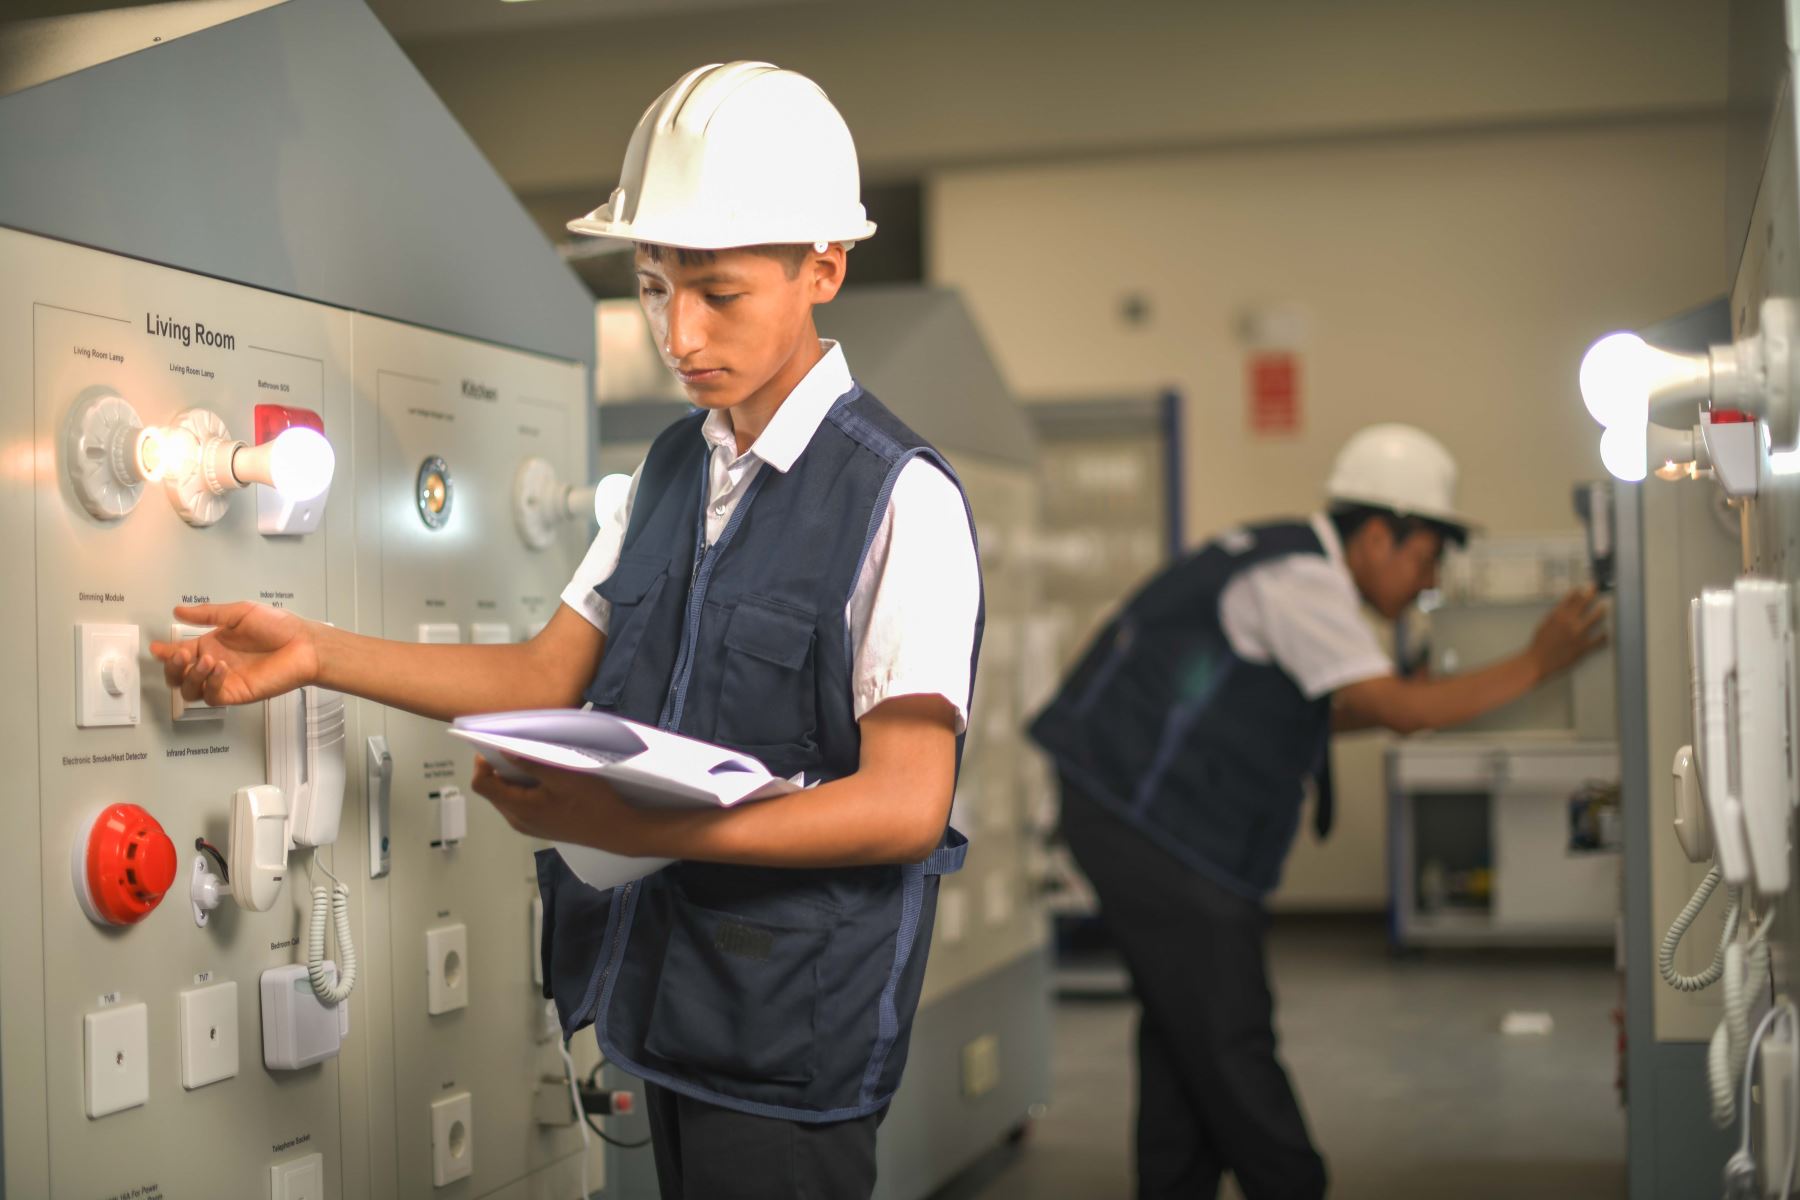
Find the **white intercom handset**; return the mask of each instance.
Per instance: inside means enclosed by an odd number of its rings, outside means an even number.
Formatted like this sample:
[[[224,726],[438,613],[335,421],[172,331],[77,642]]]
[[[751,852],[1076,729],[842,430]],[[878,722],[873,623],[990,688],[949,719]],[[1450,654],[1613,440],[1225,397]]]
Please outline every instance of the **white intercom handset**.
[[[1745,578],[1735,583],[1738,660],[1736,710],[1739,753],[1739,796],[1746,841],[1758,891],[1767,896],[1786,892],[1790,880],[1790,819],[1796,796],[1791,711],[1793,645],[1788,585],[1776,580]]]
[[[266,743],[269,778],[290,798],[290,845],[319,847],[336,843],[339,833],[346,781],[346,725],[344,700],[342,694],[312,685],[268,700],[267,705]]]
[[[1765,896],[1785,892],[1789,883],[1789,829],[1796,793],[1792,636],[1789,586],[1776,580],[1740,579],[1732,588],[1707,589],[1696,603],[1694,648],[1700,698],[1697,727],[1704,795],[1713,846],[1725,882],[1736,887],[1752,882]]]
[[[1749,882],[1751,873],[1738,787],[1734,713],[1737,672],[1735,597],[1731,589],[1707,589],[1695,603],[1698,637],[1694,646],[1700,683],[1701,704],[1697,738],[1699,742],[1704,795],[1717,858],[1725,881],[1736,887]]]
[[[339,834],[346,781],[346,716],[343,695],[329,689],[308,686],[267,701],[266,745],[269,776],[291,798],[287,846],[322,847],[336,843]],[[357,957],[351,938],[348,888],[333,875],[331,888],[315,883],[307,943],[307,962],[311,984],[319,1000],[337,1005],[351,994],[357,979]],[[328,923],[336,928],[341,969],[333,971],[325,955]],[[325,871],[315,851],[312,866]]]

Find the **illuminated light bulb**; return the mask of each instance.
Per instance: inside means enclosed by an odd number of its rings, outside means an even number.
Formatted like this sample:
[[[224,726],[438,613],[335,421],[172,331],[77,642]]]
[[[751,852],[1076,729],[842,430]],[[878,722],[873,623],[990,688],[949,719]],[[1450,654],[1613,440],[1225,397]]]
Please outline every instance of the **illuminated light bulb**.
[[[1627,482],[1641,482],[1647,475],[1648,442],[1645,425],[1629,426],[1620,425],[1607,428],[1600,439],[1600,452],[1603,464],[1614,477]]]
[[[231,460],[231,475],[239,486],[261,483],[272,487],[289,501],[301,503],[314,499],[329,489],[335,470],[335,455],[329,442],[320,431],[304,426],[294,426],[284,430],[270,441],[254,447],[238,446]]]
[[[1584,354],[1579,373],[1580,389],[1587,409],[1597,422],[1608,429],[1629,424],[1646,424],[1648,417],[1648,385],[1643,357],[1650,349],[1639,336],[1621,331],[1601,338]]]
[[[1715,355],[1709,353],[1689,354],[1674,353],[1654,347],[1632,332],[1618,332],[1603,337],[1592,345],[1581,362],[1579,383],[1585,405],[1596,421],[1606,428],[1646,425],[1658,410],[1664,418],[1674,415],[1669,409],[1678,409],[1685,419],[1688,406],[1722,398],[1714,396]]]

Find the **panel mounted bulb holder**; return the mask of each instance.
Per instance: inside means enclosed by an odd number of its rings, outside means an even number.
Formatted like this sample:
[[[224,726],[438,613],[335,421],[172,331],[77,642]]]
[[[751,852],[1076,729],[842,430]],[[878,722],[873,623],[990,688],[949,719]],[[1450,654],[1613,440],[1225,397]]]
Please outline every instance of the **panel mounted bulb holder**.
[[[545,549],[554,543],[559,528],[568,515],[566,500],[571,489],[561,483],[554,465],[545,458],[533,456],[521,462],[515,474],[513,492],[513,513],[516,527],[525,544],[535,550]]]
[[[115,803],[90,814],[83,823],[72,848],[72,877],[78,901],[89,919],[102,926],[128,926],[140,922],[156,908],[174,882],[177,870],[175,846],[155,818],[137,804]]]
[[[1609,468],[1622,478],[1631,479],[1646,425],[1690,429],[1705,412],[1743,411],[1766,426],[1768,444],[1777,451],[1793,449],[1800,438],[1800,357],[1793,350],[1800,313],[1792,301],[1777,297],[1766,299],[1756,310],[1757,324],[1732,341],[1692,354],[1654,347],[1632,332],[1613,333],[1596,341],[1583,358],[1579,383],[1586,408],[1607,431],[1601,447]]]
[[[64,431],[64,464],[74,493],[88,513],[101,521],[116,521],[134,510],[141,497],[147,475],[140,458],[145,432],[135,408],[116,392],[103,388],[86,391],[72,409]]]
[[[220,521],[229,508],[228,492],[239,487],[230,470],[232,456],[241,443],[232,438],[221,417],[207,408],[186,409],[159,431],[163,458],[163,484],[167,497],[179,516],[192,527],[207,527]]]

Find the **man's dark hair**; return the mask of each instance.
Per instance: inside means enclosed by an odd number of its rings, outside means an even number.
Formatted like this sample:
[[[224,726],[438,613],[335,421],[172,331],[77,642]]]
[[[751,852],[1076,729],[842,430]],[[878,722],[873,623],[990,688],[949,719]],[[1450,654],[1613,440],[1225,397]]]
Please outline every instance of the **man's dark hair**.
[[[770,244],[739,248],[751,253],[774,259],[783,265],[788,279],[797,278],[801,268],[814,251],[811,245]],[[661,263],[666,256],[672,256],[679,265],[688,267],[715,262],[720,252],[716,250],[667,247],[658,244],[641,242],[635,244],[652,262]]]
[[[1347,545],[1358,529],[1373,519],[1388,525],[1396,544],[1403,542],[1413,533],[1424,530],[1438,533],[1445,544],[1466,545],[1468,533],[1462,526],[1421,516],[1397,513],[1384,507],[1346,502],[1331,505],[1328,515],[1342,543]]]

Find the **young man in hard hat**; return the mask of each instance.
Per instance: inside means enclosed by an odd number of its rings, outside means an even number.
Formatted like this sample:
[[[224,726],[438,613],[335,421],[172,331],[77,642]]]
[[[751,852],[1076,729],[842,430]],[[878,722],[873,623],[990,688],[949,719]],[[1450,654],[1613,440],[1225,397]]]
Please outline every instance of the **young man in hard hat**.
[[[939,876],[960,867],[965,843],[947,824],[983,616],[971,515],[949,464],[853,380],[842,347],[819,340],[811,313],[843,284],[847,247],[875,232],[861,205],[855,148],[841,116],[811,80],[766,64],[741,62],[690,71],[651,106],[633,132],[618,189],[571,229],[633,249],[643,306],[665,361],[697,409],[655,440],[607,537],[597,538],[545,632],[520,647],[430,646],[374,641],[249,604],[178,610],[184,619],[221,626],[195,644],[155,647],[186,696],[240,703],[311,681],[432,716],[583,703],[752,753],[782,777],[805,775],[807,791],[725,811],[641,811],[590,778],[529,766],[539,786],[513,787],[478,760],[474,787],[525,834],[681,862],[639,882],[603,894],[578,881],[552,850],[540,853],[548,974],[567,1035],[593,1022],[606,1059],[644,1079],[661,1194],[691,1200],[869,1196],[874,1184],[875,1130],[898,1084],[921,986]]]
[[[1031,732],[1060,770],[1067,844],[1093,885],[1142,1004],[1138,1033],[1137,1194],[1143,1198],[1212,1197],[1229,1170],[1246,1200],[1308,1200],[1324,1195],[1327,1176],[1277,1054],[1265,960],[1266,894],[1275,886],[1299,822],[1305,781],[1318,774],[1317,831],[1330,828],[1329,731],[1380,726],[1404,733],[1459,724],[1518,698],[1599,646],[1602,611],[1590,588],[1571,593],[1541,624],[1529,645],[1511,658],[1463,675],[1427,679],[1399,677],[1362,616],[1364,604],[1393,621],[1435,580],[1440,552],[1469,529],[1454,503],[1456,465],[1441,443],[1414,427],[1390,424],[1363,429],[1343,447],[1328,484],[1329,510],[1312,518],[1228,531],[1168,568],[1140,589],[1098,636]]]

